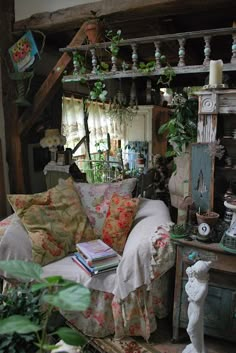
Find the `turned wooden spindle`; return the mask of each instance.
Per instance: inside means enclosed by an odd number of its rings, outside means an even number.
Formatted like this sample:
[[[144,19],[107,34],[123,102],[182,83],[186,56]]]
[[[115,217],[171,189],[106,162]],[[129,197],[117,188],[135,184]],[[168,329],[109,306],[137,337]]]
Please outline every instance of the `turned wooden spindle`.
[[[92,63],[92,73],[95,74],[97,73],[97,63],[96,52],[94,48],[92,48],[91,50],[90,48],[91,55],[92,61],[91,59]]]
[[[232,47],[232,52],[231,63],[234,64],[236,63],[236,35],[234,35],[236,34],[232,35],[233,40]]]
[[[184,44],[185,46],[185,40],[186,42],[185,38],[180,38],[182,39],[178,39],[179,45],[179,52],[178,50],[179,59],[178,66],[180,67],[185,66],[185,59],[184,61],[185,55],[185,49]]]
[[[203,65],[208,66],[210,62],[211,46],[210,47],[211,36],[204,36],[205,45],[204,50],[204,58]]]
[[[137,66],[138,58],[137,49],[137,45],[138,44],[134,43],[131,45],[132,49],[132,60],[133,64],[132,65],[132,69],[135,71],[137,71],[138,67]]]
[[[161,66],[160,59],[161,55],[160,48],[160,41],[156,41],[154,42],[155,48],[155,54],[156,66],[156,70],[158,70]]]

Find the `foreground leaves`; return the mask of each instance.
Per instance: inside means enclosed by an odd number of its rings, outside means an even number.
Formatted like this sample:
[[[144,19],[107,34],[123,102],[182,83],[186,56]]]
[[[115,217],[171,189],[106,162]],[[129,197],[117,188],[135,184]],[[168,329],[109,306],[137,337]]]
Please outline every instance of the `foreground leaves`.
[[[57,335],[67,344],[75,346],[83,346],[87,343],[87,339],[83,336],[74,330],[68,327],[60,327],[56,332]]]
[[[79,284],[75,284],[75,285],[69,287],[61,290],[56,293],[52,294],[48,294],[44,295],[43,300],[44,301],[63,310],[68,311],[81,311],[86,310],[89,305],[90,301],[90,291],[86,288],[84,287]]]
[[[9,261],[0,261],[0,269],[1,269],[6,272],[13,277],[17,279],[22,279],[26,281],[37,280],[41,280],[41,276],[43,272],[42,267],[39,265],[35,263],[18,260],[11,260]]]
[[[40,326],[36,324],[31,322],[27,317],[20,315],[13,315],[5,319],[1,320],[0,329],[0,334],[11,334],[15,332],[19,333],[20,334],[26,334],[32,332],[36,332],[40,330],[41,328]]]

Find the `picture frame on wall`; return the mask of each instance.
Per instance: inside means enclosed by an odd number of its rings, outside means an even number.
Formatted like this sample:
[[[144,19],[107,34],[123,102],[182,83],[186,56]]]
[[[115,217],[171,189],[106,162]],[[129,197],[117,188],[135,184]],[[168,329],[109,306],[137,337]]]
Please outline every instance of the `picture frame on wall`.
[[[214,163],[213,158],[210,154],[209,145],[208,143],[193,143],[191,150],[191,160],[190,177],[191,183],[190,187],[192,198],[195,204],[198,211],[202,212],[206,212],[213,209],[214,189]]]

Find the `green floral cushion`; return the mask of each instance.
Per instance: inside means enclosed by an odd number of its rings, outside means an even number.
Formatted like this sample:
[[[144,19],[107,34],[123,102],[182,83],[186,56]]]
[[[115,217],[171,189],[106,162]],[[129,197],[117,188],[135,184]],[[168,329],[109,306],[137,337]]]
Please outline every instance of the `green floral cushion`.
[[[22,194],[14,195],[8,195],[8,199],[12,207],[26,229],[32,242],[32,258],[34,262],[44,265],[59,259],[65,256],[69,253],[75,251],[75,244],[80,241],[87,241],[95,238],[94,233],[85,214],[79,198],[78,194],[74,188],[72,180],[68,180],[45,192],[29,195]]]

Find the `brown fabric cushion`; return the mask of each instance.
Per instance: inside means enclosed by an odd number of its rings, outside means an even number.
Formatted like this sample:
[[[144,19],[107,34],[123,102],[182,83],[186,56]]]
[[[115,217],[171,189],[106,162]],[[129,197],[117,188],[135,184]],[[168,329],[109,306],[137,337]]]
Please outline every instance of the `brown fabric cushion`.
[[[75,244],[80,241],[87,241],[96,238],[81,204],[78,194],[73,185],[73,181],[70,178],[62,183],[61,183],[45,192],[29,195],[22,194],[14,195],[8,195],[8,199],[12,207],[26,229],[32,242],[32,258],[34,262],[44,265],[61,258],[65,256],[69,253],[75,251]]]

